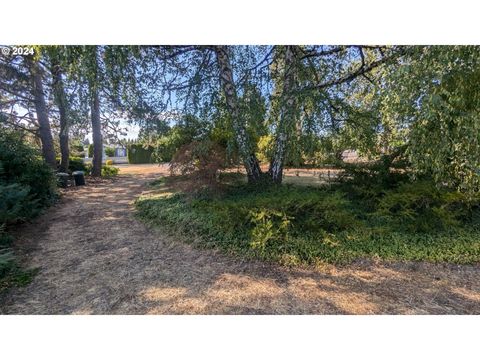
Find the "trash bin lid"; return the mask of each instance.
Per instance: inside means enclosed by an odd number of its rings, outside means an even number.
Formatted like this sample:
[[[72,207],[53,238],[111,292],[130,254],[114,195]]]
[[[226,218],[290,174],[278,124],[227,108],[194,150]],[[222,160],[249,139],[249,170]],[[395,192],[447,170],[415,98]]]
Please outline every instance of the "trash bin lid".
[[[82,171],[76,171],[72,172],[72,175],[84,175],[84,172]]]

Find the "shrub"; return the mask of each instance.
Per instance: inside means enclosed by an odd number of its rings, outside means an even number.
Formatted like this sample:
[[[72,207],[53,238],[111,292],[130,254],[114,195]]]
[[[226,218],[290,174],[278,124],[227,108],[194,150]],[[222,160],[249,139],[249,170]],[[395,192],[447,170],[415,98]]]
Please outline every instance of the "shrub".
[[[402,161],[392,156],[383,156],[378,160],[373,162],[363,163],[338,163],[342,170],[339,179],[339,188],[349,194],[350,198],[358,202],[364,212],[372,212],[376,210],[380,199],[384,195],[386,191],[394,189],[402,184],[410,182],[409,174],[405,162]]]
[[[189,192],[196,192],[203,189],[211,190],[218,187],[219,171],[225,167],[225,149],[214,142],[210,140],[205,140],[201,141],[194,141],[181,147],[174,155],[170,164],[170,169],[171,175],[181,175],[185,176],[186,180],[184,184],[183,190]]]
[[[85,171],[86,169],[86,164],[85,164],[83,159],[79,157],[70,157],[69,160],[69,170],[70,172],[79,171]]]
[[[194,116],[186,115],[174,126],[166,131],[163,135],[156,140],[153,155],[154,162],[170,162],[175,154],[182,146],[190,143],[196,139],[203,138],[206,134],[206,130],[207,128],[204,122]]]
[[[114,157],[115,155],[115,148],[111,147],[105,147],[105,155],[109,157]]]
[[[102,167],[101,174],[102,177],[111,177],[116,176],[118,175],[119,169],[115,167],[106,165],[105,165]]]
[[[70,144],[70,155],[73,157],[83,158],[85,157],[85,153],[84,146],[80,143],[72,143],[74,144]]]
[[[69,163],[68,172],[71,173],[75,171],[86,171],[86,165],[84,162],[83,158],[77,157],[69,157]],[[60,158],[56,158],[57,164],[61,163],[60,162]]]
[[[155,149],[152,154],[153,158],[155,162],[162,163],[169,162],[171,161],[173,156],[177,150],[173,144],[168,143],[169,139],[165,138],[160,138],[157,142],[155,148]]]
[[[478,206],[478,200],[467,198],[464,194],[443,188],[441,189],[436,187],[433,182],[427,181],[418,181],[418,182],[402,184],[396,189],[386,191],[384,196],[379,200],[378,209],[374,214],[400,227],[405,227],[410,230],[422,232],[444,230],[462,223],[471,219],[474,208]]]
[[[129,164],[136,164],[151,163],[153,162],[152,155],[154,148],[150,146],[145,148],[142,144],[128,144],[127,147],[127,156]]]
[[[106,166],[110,166],[114,164],[113,160],[109,159],[107,160],[106,160],[105,164]]]
[[[189,143],[192,139],[190,138],[186,141],[179,132],[176,128],[170,130],[168,134],[159,138],[156,142],[152,156],[155,162],[160,162],[158,163],[166,162],[170,162],[175,154],[182,145]]]
[[[52,169],[46,164],[37,150],[29,146],[23,142],[19,134],[7,131],[0,131],[0,185],[4,186],[6,192],[5,186],[17,184],[15,188],[9,188],[9,192],[13,190],[17,190],[28,191],[28,201],[25,202],[23,212],[25,218],[29,218],[37,214],[40,209],[53,203],[56,197],[56,180]]]
[[[25,220],[34,215],[34,212],[38,205],[37,206],[38,200],[32,199],[29,193],[30,189],[28,186],[23,186],[14,182],[13,184],[3,185],[0,184],[0,225],[8,224],[12,224],[22,220]]]
[[[343,172],[341,180],[345,181],[351,184],[366,186],[378,186],[384,189],[392,188],[400,184],[409,180],[408,173],[399,166],[393,167],[391,163],[381,160],[369,163],[342,163],[341,165]]]
[[[262,250],[260,251],[265,251],[267,244],[273,240],[281,240],[288,241],[289,228],[291,224],[291,217],[287,216],[284,212],[275,210],[267,209],[249,210],[250,222],[253,224],[253,228],[250,233],[251,235],[251,240],[250,244],[252,248]]]
[[[14,284],[18,285],[27,284],[33,273],[24,271],[16,264],[10,246],[13,238],[5,232],[9,225],[28,220],[37,215],[45,207],[51,204],[56,197],[55,178],[53,171],[43,160],[38,151],[23,142],[20,134],[0,128],[0,290]]]

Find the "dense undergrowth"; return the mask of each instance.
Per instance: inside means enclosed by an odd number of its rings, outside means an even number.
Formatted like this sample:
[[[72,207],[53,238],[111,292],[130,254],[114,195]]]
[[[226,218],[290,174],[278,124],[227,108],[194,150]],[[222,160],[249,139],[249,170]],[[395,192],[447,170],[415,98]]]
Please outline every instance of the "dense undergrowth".
[[[14,256],[12,248],[13,239],[8,230],[18,224],[29,220],[35,217],[56,200],[57,196],[54,173],[50,167],[43,161],[39,152],[24,142],[17,132],[1,130],[0,135],[0,291],[13,285],[21,286],[29,282],[35,271],[22,268]]]
[[[192,197],[176,190],[175,182],[182,181],[181,177],[161,178],[151,185],[157,190],[149,195],[138,199],[136,204],[140,218],[154,226],[161,226],[194,241],[200,246],[218,248],[228,252],[279,262],[288,265],[328,263],[344,264],[359,258],[375,258],[387,260],[410,260],[459,263],[472,263],[480,261],[480,221],[479,200],[448,189],[439,189],[427,180],[412,182],[406,181],[404,176],[400,175],[388,183],[365,178],[358,181],[358,177],[337,184],[320,187],[297,186],[291,185],[252,187],[244,183],[235,181],[223,186],[222,194],[199,193]]]

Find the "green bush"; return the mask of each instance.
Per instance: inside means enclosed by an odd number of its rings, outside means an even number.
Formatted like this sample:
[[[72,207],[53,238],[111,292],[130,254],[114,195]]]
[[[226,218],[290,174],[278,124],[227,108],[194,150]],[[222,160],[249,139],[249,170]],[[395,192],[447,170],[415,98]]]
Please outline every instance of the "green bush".
[[[115,167],[106,165],[103,165],[101,171],[101,176],[104,177],[110,177],[117,176],[119,171],[119,169]]]
[[[410,182],[409,173],[407,172],[406,165],[403,161],[398,160],[394,161],[391,156],[382,156],[378,161],[366,163],[338,163],[342,170],[338,187],[348,194],[350,198],[358,203],[364,212],[372,212],[376,210],[380,198],[389,190],[393,190],[402,184]]]
[[[115,155],[115,148],[111,147],[105,147],[105,155],[109,157],[114,157]]]
[[[169,137],[165,136],[158,139],[152,155],[156,162],[162,163],[163,162],[170,162],[177,151],[183,144],[180,144],[180,140],[171,136]]]
[[[181,175],[184,179],[182,188],[185,192],[196,193],[203,191],[208,192],[216,192],[220,190],[219,184],[220,171],[225,168],[226,159],[225,150],[222,146],[210,140],[204,140],[202,141],[194,141],[181,147],[173,157],[170,163],[170,171],[172,175]]]
[[[86,164],[85,164],[83,159],[78,157],[70,157],[69,160],[69,170],[70,172],[79,171],[85,171],[86,169]]]
[[[287,241],[291,224],[291,218],[287,216],[284,212],[268,209],[261,209],[259,210],[250,210],[249,214],[250,216],[250,221],[253,225],[253,229],[251,231],[251,240],[250,244],[254,250],[257,248],[265,252],[266,246],[273,240],[282,241]]]
[[[74,144],[70,144],[70,155],[73,157],[85,158],[85,150],[83,144],[79,143],[72,143]]]
[[[408,173],[402,168],[403,164],[395,164],[394,167],[392,163],[382,160],[370,163],[343,163],[341,164],[343,172],[342,180],[351,184],[380,187],[383,189],[393,188],[401,183],[409,181]]]
[[[135,164],[152,163],[153,161],[152,154],[155,148],[151,147],[146,148],[141,144],[128,144],[127,147],[127,156],[129,164]]]
[[[83,158],[77,157],[69,157],[69,163],[68,172],[71,173],[75,171],[83,171],[85,172],[87,168],[87,166],[84,162]],[[56,158],[57,164],[61,163],[60,162],[60,158]]]
[[[27,219],[33,215],[32,210],[36,208],[38,201],[32,198],[29,193],[30,189],[28,186],[23,186],[14,182],[13,184],[3,185],[0,184],[0,224],[12,224]]]
[[[112,160],[109,159],[105,161],[105,165],[108,166],[110,166],[114,164],[113,160]]]
[[[42,209],[52,204],[56,197],[55,177],[53,171],[43,160],[37,150],[24,143],[19,133],[15,133],[4,129],[0,129],[0,291],[12,285],[23,285],[29,282],[34,272],[24,271],[16,264],[11,248],[12,237],[5,232],[9,225],[28,220],[39,214]]]
[[[23,202],[22,213],[22,217],[26,219],[34,216],[43,208],[52,204],[56,197],[56,180],[53,171],[44,161],[38,151],[27,145],[23,142],[19,134],[2,130],[0,133],[0,184],[5,192],[28,191],[28,201]],[[17,184],[13,187],[7,186]]]
[[[153,147],[152,161],[157,162],[170,162],[175,154],[181,147],[194,141],[205,140],[205,132],[206,128],[205,123],[194,117],[187,115],[176,125],[171,128],[163,135],[156,140],[154,148]],[[214,142],[219,142],[214,133],[210,133]]]
[[[386,190],[384,195],[379,201],[377,210],[374,214],[380,217],[399,227],[405,227],[412,231],[423,232],[429,232],[443,230],[453,226],[457,226],[471,219],[473,208],[478,205],[478,200],[468,198],[460,192],[444,189],[440,189],[435,186],[433,182],[427,181],[418,181],[418,182],[402,184],[396,190]]]

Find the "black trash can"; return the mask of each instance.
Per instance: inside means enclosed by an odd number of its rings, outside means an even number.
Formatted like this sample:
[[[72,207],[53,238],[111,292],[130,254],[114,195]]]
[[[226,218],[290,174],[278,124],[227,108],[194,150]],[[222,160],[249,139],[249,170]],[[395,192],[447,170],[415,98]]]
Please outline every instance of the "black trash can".
[[[59,187],[66,188],[68,185],[69,174],[68,173],[64,173],[60,172],[56,174],[57,178],[57,182]]]
[[[81,186],[85,185],[85,181],[84,172],[82,171],[74,171],[72,174],[74,178],[75,185],[77,186]]]

